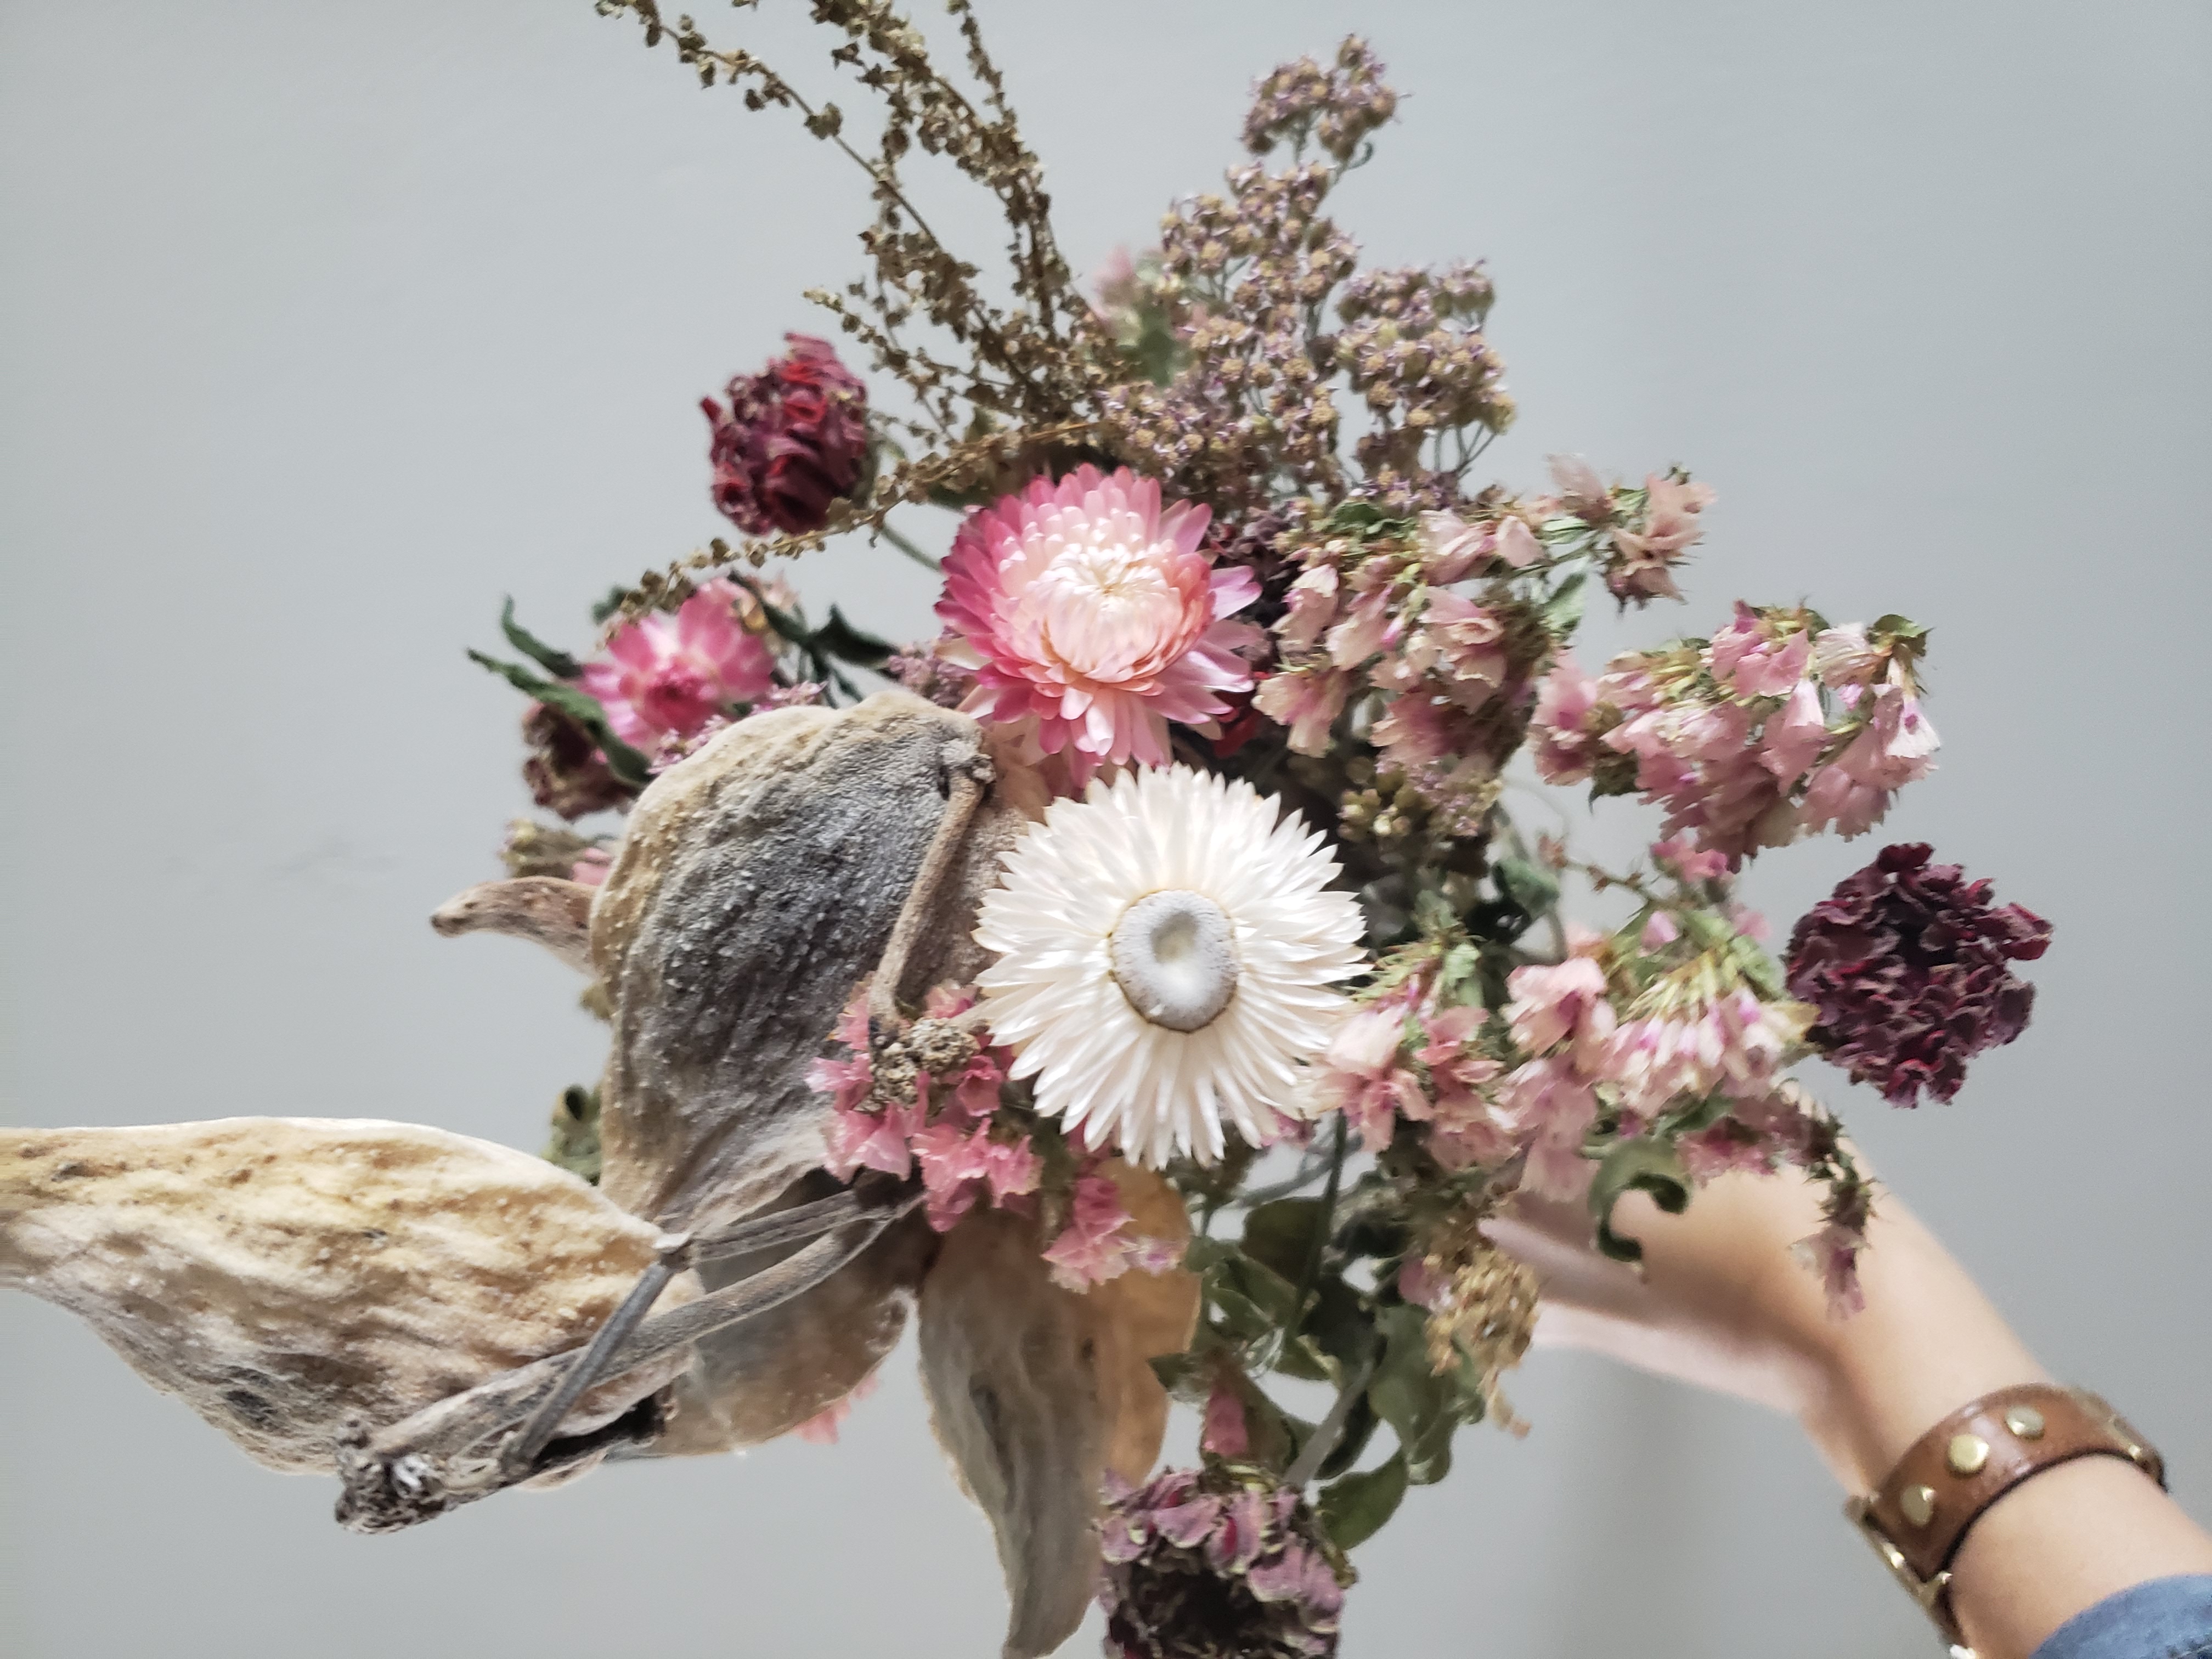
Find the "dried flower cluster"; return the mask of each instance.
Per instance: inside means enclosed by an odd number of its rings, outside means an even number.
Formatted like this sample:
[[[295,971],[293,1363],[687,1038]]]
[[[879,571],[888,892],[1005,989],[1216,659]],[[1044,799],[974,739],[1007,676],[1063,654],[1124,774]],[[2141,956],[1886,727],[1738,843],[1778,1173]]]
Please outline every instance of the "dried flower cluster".
[[[1784,971],[1735,884],[1751,859],[1812,834],[1862,835],[1935,765],[1917,625],[1740,602],[1718,631],[1618,654],[1594,677],[1571,653],[1586,603],[1675,600],[1717,498],[1677,466],[1609,478],[1577,457],[1522,494],[1472,475],[1515,409],[1484,328],[1494,296],[1482,266],[1371,270],[1327,210],[1399,107],[1376,55],[1358,39],[1260,81],[1224,191],[1175,204],[1152,249],[1117,258],[1087,301],[1057,249],[1042,179],[965,0],[946,7],[963,64],[949,70],[888,0],[813,0],[834,68],[869,100],[854,118],[647,0],[599,0],[754,109],[784,109],[870,179],[863,277],[817,300],[858,351],[794,332],[784,355],[708,401],[712,498],[747,540],[710,543],[611,597],[577,654],[501,617],[511,658],[476,657],[526,696],[524,780],[552,822],[510,828],[507,871],[439,910],[439,931],[523,936],[583,972],[610,1045],[599,1085],[565,1092],[542,1180],[430,1130],[285,1128],[311,1237],[344,1237],[366,1194],[416,1217],[404,1284],[348,1243],[326,1262],[224,1266],[215,1160],[113,1188],[171,1205],[177,1276],[220,1293],[128,1351],[134,1362],[277,1462],[334,1461],[349,1525],[386,1530],[602,1456],[714,1451],[787,1433],[829,1438],[916,1309],[933,1427],[995,1531],[1011,1601],[1009,1656],[1053,1651],[1099,1592],[1115,1655],[1331,1655],[1353,1550],[1449,1467],[1461,1426],[1513,1418],[1499,1389],[1529,1341],[1535,1283],[1481,1228],[1522,1194],[1587,1203],[1599,1250],[1633,1259],[1610,1217],[1631,1190],[1679,1210],[1711,1181],[1792,1170],[1826,1187],[1822,1225],[1798,1253],[1847,1311],[1875,1197],[1836,1119],[1790,1073],[1823,1054],[1899,1103],[1957,1094],[1972,1056],[2021,1034],[2048,926],[1917,846],[1892,847],[1796,925]],[[894,647],[745,567],[853,532],[918,553],[890,515],[933,507],[959,514],[932,636]],[[118,1331],[122,1286],[56,1243],[136,1225],[61,1180],[44,1141],[15,1148],[38,1203],[0,1210],[0,1268]],[[1524,750],[1540,778],[1660,809],[1648,857],[1621,871],[1526,842],[1501,804],[1507,769]],[[908,169],[943,164],[994,203],[1009,238],[1000,276],[946,246],[915,205]],[[289,1389],[305,1354],[344,1382],[258,1428],[195,1366],[210,1330]],[[415,1311],[411,1340],[374,1350],[316,1323],[317,1294],[356,1306],[374,1285]],[[463,1331],[487,1263],[538,1287],[449,1370],[433,1340]],[[1157,1473],[1170,1397],[1204,1413],[1198,1468]],[[1310,1423],[1275,1401],[1279,1379],[1326,1385],[1334,1402]],[[1565,915],[1571,881],[1617,913],[1602,932]],[[619,1312],[607,1270],[641,1276]]]

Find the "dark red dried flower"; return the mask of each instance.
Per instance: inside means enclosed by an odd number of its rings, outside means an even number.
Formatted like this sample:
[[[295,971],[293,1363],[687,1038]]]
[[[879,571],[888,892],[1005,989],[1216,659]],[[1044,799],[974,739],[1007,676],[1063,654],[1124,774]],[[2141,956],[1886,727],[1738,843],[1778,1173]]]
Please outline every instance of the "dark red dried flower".
[[[537,804],[570,820],[627,804],[637,793],[613,775],[590,732],[570,714],[534,701],[526,709],[522,723],[524,738],[532,750],[523,764],[523,775]]]
[[[1994,906],[1988,880],[1967,881],[1959,866],[1930,863],[1931,848],[1917,843],[1891,845],[1799,921],[1790,942],[1788,984],[1791,994],[1820,1011],[1808,1036],[1857,1081],[1872,1082],[1893,1105],[1916,1106],[1922,1089],[1941,1102],[1954,1098],[1972,1056],[2015,1039],[2029,1022],[2034,988],[2011,973],[2007,963],[2040,957],[2051,940],[2051,925],[2019,904]]]
[[[787,333],[787,355],[772,360],[759,374],[733,377],[726,389],[728,410],[710,398],[701,400],[711,428],[710,456],[714,467],[713,498],[718,509],[746,534],[804,533],[822,528],[831,503],[851,492],[861,476],[868,449],[866,390],[824,339]]]

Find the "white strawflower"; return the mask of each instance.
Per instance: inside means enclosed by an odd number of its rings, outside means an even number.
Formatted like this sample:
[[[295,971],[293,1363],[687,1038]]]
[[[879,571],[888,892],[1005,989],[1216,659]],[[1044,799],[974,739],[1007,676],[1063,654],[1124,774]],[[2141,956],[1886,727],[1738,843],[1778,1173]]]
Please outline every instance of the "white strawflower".
[[[1299,1064],[1321,1054],[1347,1002],[1332,986],[1363,968],[1361,913],[1351,895],[1328,888],[1340,867],[1322,836],[1247,785],[1181,767],[1129,771],[1110,784],[1094,780],[1084,800],[1059,800],[1006,855],[1001,884],[983,899],[975,939],[1000,959],[979,978],[994,1038],[1018,1049],[1012,1075],[1034,1079],[1038,1110],[1081,1129],[1093,1147],[1118,1143],[1130,1158],[1158,1166],[1182,1150],[1209,1163],[1223,1152],[1224,1117],[1255,1146],[1275,1138],[1279,1113],[1297,1113]]]

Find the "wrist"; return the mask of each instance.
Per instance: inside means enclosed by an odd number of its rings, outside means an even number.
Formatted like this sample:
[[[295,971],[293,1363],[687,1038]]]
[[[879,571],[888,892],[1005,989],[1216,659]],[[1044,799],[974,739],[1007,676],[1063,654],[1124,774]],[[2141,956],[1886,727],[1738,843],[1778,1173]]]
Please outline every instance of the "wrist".
[[[2051,1380],[1958,1264],[1924,1227],[1893,1200],[1884,1199],[1860,1261],[1866,1304],[1849,1317],[1798,1315],[1800,1338],[1807,1350],[1813,1390],[1801,1417],[1845,1491],[1857,1495],[1873,1488],[1921,1435],[1964,1402],[2009,1385]]]

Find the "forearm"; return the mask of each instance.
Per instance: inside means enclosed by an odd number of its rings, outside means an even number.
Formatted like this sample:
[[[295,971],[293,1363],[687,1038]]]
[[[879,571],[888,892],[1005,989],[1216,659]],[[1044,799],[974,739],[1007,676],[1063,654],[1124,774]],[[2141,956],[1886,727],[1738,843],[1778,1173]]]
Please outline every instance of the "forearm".
[[[1810,1274],[1771,1278],[1761,1290],[1777,1303],[1806,1354],[1808,1393],[1800,1413],[1808,1431],[1848,1492],[1870,1492],[1918,1437],[1961,1404],[2006,1385],[2051,1380],[1954,1260],[1894,1198],[1884,1200],[1861,1262],[1866,1306],[1849,1320],[1830,1317]],[[1998,1500],[1972,1526],[1953,1565],[1952,1607],[1981,1659],[2024,1659],[2065,1620],[2112,1594],[2149,1578],[2212,1571],[2212,1541],[2150,1480],[2126,1462],[2100,1455],[2039,1474]],[[1763,1197],[1808,1204],[1811,1194],[1775,1191]]]

